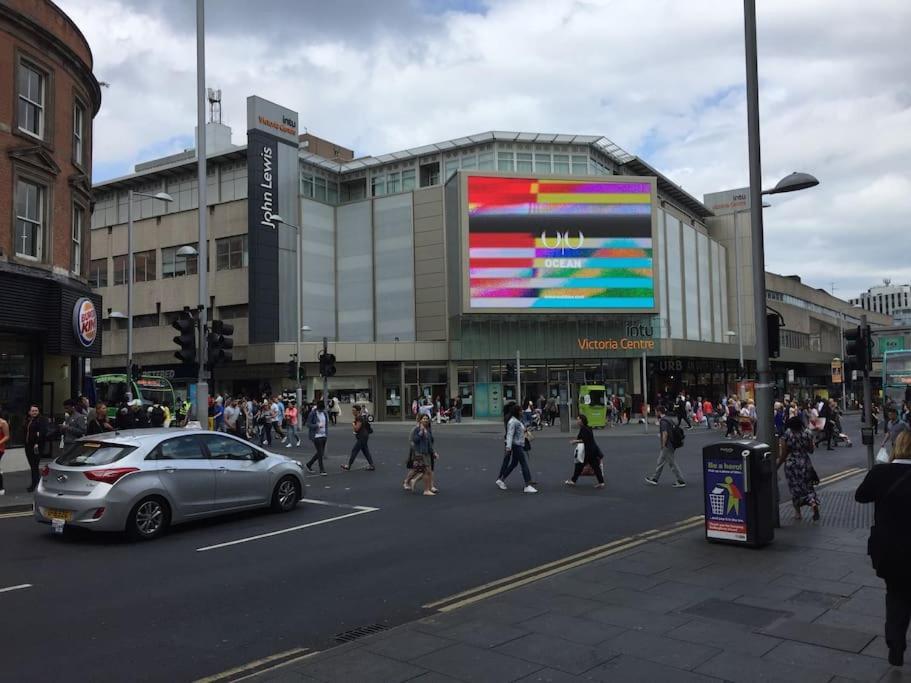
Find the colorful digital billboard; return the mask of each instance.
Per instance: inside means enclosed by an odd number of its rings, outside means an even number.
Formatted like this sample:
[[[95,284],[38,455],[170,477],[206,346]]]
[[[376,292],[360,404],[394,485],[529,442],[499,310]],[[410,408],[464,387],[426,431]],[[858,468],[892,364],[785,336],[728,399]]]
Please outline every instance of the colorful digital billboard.
[[[544,309],[550,310],[612,312],[642,312],[655,310],[655,286],[653,262],[653,181],[647,178],[629,178],[578,180],[470,175],[467,179],[468,229],[469,311]]]

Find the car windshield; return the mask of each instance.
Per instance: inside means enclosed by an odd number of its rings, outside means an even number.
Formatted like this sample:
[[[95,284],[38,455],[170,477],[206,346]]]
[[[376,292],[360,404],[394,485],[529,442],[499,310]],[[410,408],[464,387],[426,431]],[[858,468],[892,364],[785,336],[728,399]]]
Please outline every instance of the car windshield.
[[[64,454],[57,458],[56,464],[74,467],[108,465],[121,459],[134,450],[134,446],[96,441],[87,441],[74,443]]]

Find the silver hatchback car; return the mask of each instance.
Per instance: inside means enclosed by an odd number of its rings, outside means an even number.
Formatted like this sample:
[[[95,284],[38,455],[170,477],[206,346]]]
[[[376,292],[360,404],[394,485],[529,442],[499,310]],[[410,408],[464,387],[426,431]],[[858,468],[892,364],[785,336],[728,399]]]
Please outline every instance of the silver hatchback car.
[[[151,539],[160,535],[172,524],[257,507],[271,507],[277,511],[291,511],[300,502],[304,488],[302,466],[295,460],[266,451],[238,438],[223,433],[195,430],[143,429],[109,433],[83,438],[42,470],[34,504],[34,517],[38,522],[70,525],[107,531],[125,531],[137,539]]]

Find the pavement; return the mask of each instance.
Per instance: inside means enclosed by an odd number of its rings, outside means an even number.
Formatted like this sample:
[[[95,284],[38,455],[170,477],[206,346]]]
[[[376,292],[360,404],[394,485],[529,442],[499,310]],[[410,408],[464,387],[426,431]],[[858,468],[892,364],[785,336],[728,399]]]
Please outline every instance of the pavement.
[[[221,680],[239,680],[240,675],[263,683],[327,681],[392,682],[401,681],[655,681],[814,682],[911,680],[911,671],[888,666],[883,636],[884,590],[865,556],[871,510],[852,501],[861,474],[838,479],[821,489],[823,516],[821,522],[797,522],[783,505],[784,524],[771,545],[758,549],[706,543],[702,528],[666,529],[650,538],[634,537],[602,550],[598,558],[527,581],[519,576],[437,605],[432,614],[399,627],[366,635],[324,652],[287,652],[283,659],[263,662]]]
[[[665,477],[658,488],[644,485],[643,475],[654,467],[658,439],[654,425],[631,425],[595,432],[606,457],[607,488],[595,491],[589,478],[572,490],[562,485],[573,465],[569,434],[552,429],[539,433],[532,450],[531,467],[541,493],[523,496],[517,472],[504,493],[493,485],[502,457],[502,426],[490,424],[436,426],[438,497],[409,496],[401,487],[407,444],[406,425],[377,424],[371,442],[378,471],[339,471],[351,446],[351,432],[343,427],[330,431],[328,477],[307,477],[306,501],[296,510],[280,515],[257,511],[183,525],[152,543],[132,543],[117,534],[95,534],[74,528],[55,536],[24,512],[0,511],[0,614],[16,614],[15,619],[0,620],[4,681],[234,681],[289,662],[293,665],[335,660],[317,673],[275,669],[263,675],[338,681],[399,680],[397,670],[430,680],[509,680],[551,669],[569,676],[587,675],[623,655],[662,666],[621,640],[601,654],[622,628],[637,633],[672,621],[679,626],[704,618],[681,611],[680,595],[695,599],[714,561],[725,570],[746,572],[736,600],[755,598],[749,572],[764,561],[727,559],[772,557],[790,561],[790,570],[767,578],[776,585],[784,575],[804,577],[799,561],[782,552],[783,536],[772,547],[758,551],[707,545],[695,531],[703,511],[700,450],[719,435],[697,429],[689,432],[678,462],[692,486],[673,490]],[[601,659],[584,668],[544,664],[503,646],[524,636],[522,623],[554,611],[553,637],[598,651]],[[818,454],[814,464],[822,477],[841,477],[863,465],[866,453],[857,446]],[[373,652],[371,634],[384,638],[421,626],[407,653]],[[469,649],[449,652],[454,666],[480,656],[483,667],[440,673],[441,664],[422,659],[444,651],[443,645],[482,649],[490,658]],[[688,537],[701,556],[688,560],[678,545],[664,567],[650,557],[664,546]],[[342,648],[352,647],[352,668],[365,656],[378,665],[374,672],[348,671]],[[582,618],[588,637],[560,625],[559,616]],[[480,646],[460,641],[485,632],[508,636]],[[498,656],[521,660],[517,675],[497,668]],[[309,448],[274,449],[298,458],[309,457]],[[435,620],[447,620],[446,635],[433,632]],[[861,552],[853,572],[869,571]],[[582,582],[564,580],[571,570],[582,573]],[[628,563],[602,571],[600,561]],[[825,503],[823,523],[811,531],[828,531]],[[813,554],[814,566],[829,563]],[[810,592],[833,592],[820,586]]]

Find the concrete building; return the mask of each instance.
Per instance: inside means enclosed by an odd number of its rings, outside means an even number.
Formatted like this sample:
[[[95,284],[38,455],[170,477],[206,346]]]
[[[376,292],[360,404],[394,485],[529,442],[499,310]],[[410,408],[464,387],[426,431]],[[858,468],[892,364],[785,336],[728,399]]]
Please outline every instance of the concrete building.
[[[858,297],[851,300],[851,304],[866,310],[885,314],[894,317],[898,314],[904,319],[911,311],[911,284],[895,285],[888,279],[884,279],[883,285],[872,287]]]
[[[80,392],[85,358],[101,355],[101,334],[96,334],[101,298],[88,287],[89,226],[93,196],[91,185],[93,120],[101,104],[100,86],[92,72],[93,58],[87,41],[73,21],[50,0],[6,0],[0,4],[0,89],[8,95],[0,99],[0,193],[0,270],[0,411],[11,421],[13,442],[22,440],[22,422],[30,403],[37,403],[45,414],[62,414],[62,401]]]
[[[579,385],[604,384],[608,394],[624,395],[634,408],[680,389],[714,397],[737,389],[741,376],[738,339],[743,339],[745,373],[753,370],[749,258],[741,264],[741,330],[735,324],[737,305],[732,225],[642,160],[603,137],[491,131],[372,157],[355,158],[348,149],[297,131],[297,112],[254,97],[248,100],[248,145],[208,150],[210,318],[235,323],[235,361],[215,371],[215,389],[254,393],[296,386],[285,374],[297,337],[296,263],[301,265],[304,386],[308,398],[321,394],[316,359],[324,336],[339,362],[328,387],[346,403],[366,402],[380,419],[407,419],[414,399],[461,396],[468,415],[496,416],[505,400],[546,396],[576,397]],[[196,259],[176,255],[178,247],[195,242],[196,210],[195,161],[190,153],[138,166],[134,174],[96,184],[98,200],[93,218],[91,276],[109,311],[124,310],[126,270],[126,190],[171,193],[175,203],[142,202],[136,217],[135,356],[144,369],[165,375],[180,385],[195,376],[195,368],[176,364],[170,324],[187,305],[195,307]],[[829,390],[829,361],[840,354],[839,315],[849,305],[793,280],[771,275],[770,304],[777,303],[788,325],[781,358],[776,363],[780,394]],[[120,321],[104,319],[105,354],[97,368],[125,366],[125,334]],[[521,397],[509,369],[521,357]]]

